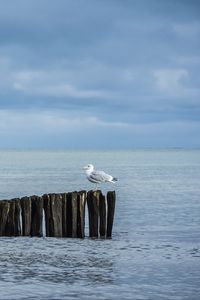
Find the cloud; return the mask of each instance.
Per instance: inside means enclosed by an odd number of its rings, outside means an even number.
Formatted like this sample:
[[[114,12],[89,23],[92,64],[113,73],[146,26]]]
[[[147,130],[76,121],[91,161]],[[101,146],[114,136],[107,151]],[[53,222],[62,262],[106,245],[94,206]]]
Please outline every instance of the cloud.
[[[78,135],[80,145],[84,144],[88,136],[97,144],[101,136],[119,147],[120,140],[125,145],[141,142],[140,135],[151,143],[148,135],[151,127],[155,143],[161,143],[162,137],[155,127],[163,128],[163,133],[168,125],[181,123],[179,135],[192,121],[192,126],[198,126],[200,107],[199,50],[200,46],[199,31],[199,5],[196,0],[174,2],[161,0],[153,0],[149,2],[144,0],[126,1],[126,5],[121,1],[108,1],[88,0],[67,1],[61,0],[57,3],[47,0],[29,0],[17,0],[15,8],[9,1],[0,1],[0,87],[1,133],[7,132],[0,141],[11,140],[14,132],[16,137],[20,135],[23,143],[23,135],[33,141],[32,137],[42,136],[40,144],[47,143],[52,136],[58,141],[58,145],[64,145],[62,134],[68,134],[75,144],[75,136]],[[200,138],[196,133],[196,139]]]
[[[173,28],[174,31],[178,36],[189,39],[200,38],[200,22],[198,21],[194,21],[190,22],[184,23],[179,23],[173,24],[172,28]]]
[[[0,147],[34,147],[38,148],[43,147],[51,147],[55,148],[64,147],[73,148],[78,146],[82,148],[110,148],[115,147],[119,148],[142,147],[152,147],[161,146],[165,147],[174,146],[187,146],[189,141],[191,147],[200,146],[199,141],[195,138],[200,129],[200,121],[172,121],[140,123],[112,122],[104,120],[92,115],[81,114],[77,115],[77,112],[67,114],[62,111],[12,111],[0,110],[0,117],[1,121],[0,126],[0,139],[5,141]]]
[[[0,56],[0,66],[3,67],[9,65],[10,61],[10,59],[6,56]]]
[[[184,66],[190,67],[192,65],[194,67],[199,65],[200,63],[200,56],[198,55],[189,55],[185,56],[182,56],[176,57],[176,62],[182,65],[186,65]]]
[[[27,132],[37,133],[41,132],[49,134],[50,133],[59,133],[72,131],[81,131],[86,128],[88,129],[96,127],[103,128],[126,128],[130,125],[122,122],[118,122],[108,121],[102,120],[95,116],[83,113],[71,112],[69,113],[61,111],[33,111],[23,110],[25,111],[0,110],[0,117],[1,121],[0,126],[0,133],[6,133],[8,134],[13,132],[18,133],[26,131]]]
[[[155,71],[154,70],[153,75],[155,79],[155,84],[157,88],[160,92],[165,93],[165,96],[170,96],[174,98],[177,97],[190,97],[199,96],[200,94],[200,89],[196,88],[193,88],[189,86],[189,79],[190,75],[188,71],[185,69],[160,69]],[[187,100],[190,101],[190,99]]]
[[[1,89],[0,94],[2,91],[3,90],[7,90],[11,88],[13,80],[12,77],[12,62],[10,58],[10,57],[3,55],[1,56],[0,54],[0,85]]]
[[[73,86],[70,84],[66,83],[54,85],[50,85],[46,84],[41,86],[42,85],[36,83],[32,84],[30,81],[28,84],[24,84],[24,82],[15,82],[13,86],[17,91],[19,91],[32,95],[45,96],[58,97],[62,97],[83,98],[99,98],[108,97],[108,93],[102,91],[94,90],[83,90]]]
[[[101,84],[107,81],[107,82],[112,84],[112,80],[120,80],[120,76],[113,70],[112,71],[106,66],[94,61],[87,60],[85,61],[81,61],[71,64],[64,62],[67,64],[65,68],[51,67],[40,69],[18,70],[13,73],[13,87],[16,91],[20,91],[28,94],[48,96],[60,97],[89,98],[111,98],[114,91]]]
[[[175,93],[179,95],[183,89],[183,83],[186,78],[187,81],[188,75],[188,71],[184,69],[160,69],[154,71],[153,74],[155,78],[157,87],[161,90],[170,93]]]

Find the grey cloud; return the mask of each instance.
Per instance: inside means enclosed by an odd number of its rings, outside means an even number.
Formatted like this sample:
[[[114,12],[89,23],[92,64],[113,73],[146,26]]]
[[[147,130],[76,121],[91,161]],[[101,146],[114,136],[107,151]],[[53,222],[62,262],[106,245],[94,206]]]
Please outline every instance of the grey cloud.
[[[127,138],[127,144],[131,144],[129,134],[134,133],[127,128],[123,128],[116,133],[113,128],[109,127],[109,121],[115,124],[131,124],[137,127],[140,133],[139,126],[148,132],[146,124],[152,124],[184,122],[189,126],[189,121],[195,122],[199,121],[200,104],[199,55],[200,39],[197,38],[200,32],[199,13],[200,6],[199,1],[193,0],[188,1],[182,0],[159,1],[129,0],[101,0],[61,0],[57,1],[51,0],[19,0],[13,1],[1,0],[0,5],[0,110],[13,110],[17,113],[25,110],[39,112],[50,111],[52,116],[55,110],[63,111],[67,115],[76,111],[77,117],[84,113],[89,118],[95,118],[100,121],[96,123],[95,131],[106,134],[106,125],[114,146],[116,138]],[[154,140],[158,139],[162,134],[158,132],[154,135]],[[139,133],[135,135],[136,140],[140,140]],[[196,123],[192,123],[192,130],[196,132],[194,128]],[[167,130],[167,126],[163,126],[163,130]]]

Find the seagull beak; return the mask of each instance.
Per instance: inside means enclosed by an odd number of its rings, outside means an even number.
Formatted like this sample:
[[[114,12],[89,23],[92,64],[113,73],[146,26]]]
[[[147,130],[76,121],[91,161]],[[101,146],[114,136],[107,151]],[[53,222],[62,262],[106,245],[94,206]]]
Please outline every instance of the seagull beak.
[[[87,166],[84,166],[83,169],[86,170],[87,168]]]

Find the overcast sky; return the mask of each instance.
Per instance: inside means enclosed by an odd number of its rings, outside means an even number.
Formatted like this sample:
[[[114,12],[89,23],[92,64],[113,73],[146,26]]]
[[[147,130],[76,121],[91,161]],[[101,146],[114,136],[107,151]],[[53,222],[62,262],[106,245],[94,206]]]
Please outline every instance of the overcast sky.
[[[0,148],[16,147],[23,148],[115,148],[156,147],[200,147],[200,0],[0,0]]]

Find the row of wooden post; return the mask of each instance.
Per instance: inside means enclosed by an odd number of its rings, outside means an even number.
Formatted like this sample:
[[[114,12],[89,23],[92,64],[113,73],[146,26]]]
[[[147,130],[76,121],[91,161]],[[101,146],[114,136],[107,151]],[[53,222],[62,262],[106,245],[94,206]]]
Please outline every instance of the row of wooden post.
[[[114,217],[115,205],[115,191],[109,191],[105,197],[102,192],[98,190],[99,191],[85,191],[56,194],[45,194],[41,197],[37,196],[33,196],[0,201],[0,236],[34,236],[39,237],[43,236],[52,237],[60,237],[85,238],[85,207],[87,202],[89,223],[89,237],[94,238],[102,237],[103,238],[111,238]],[[42,225],[45,220],[45,226]],[[43,232],[43,228],[45,228],[45,232]]]

